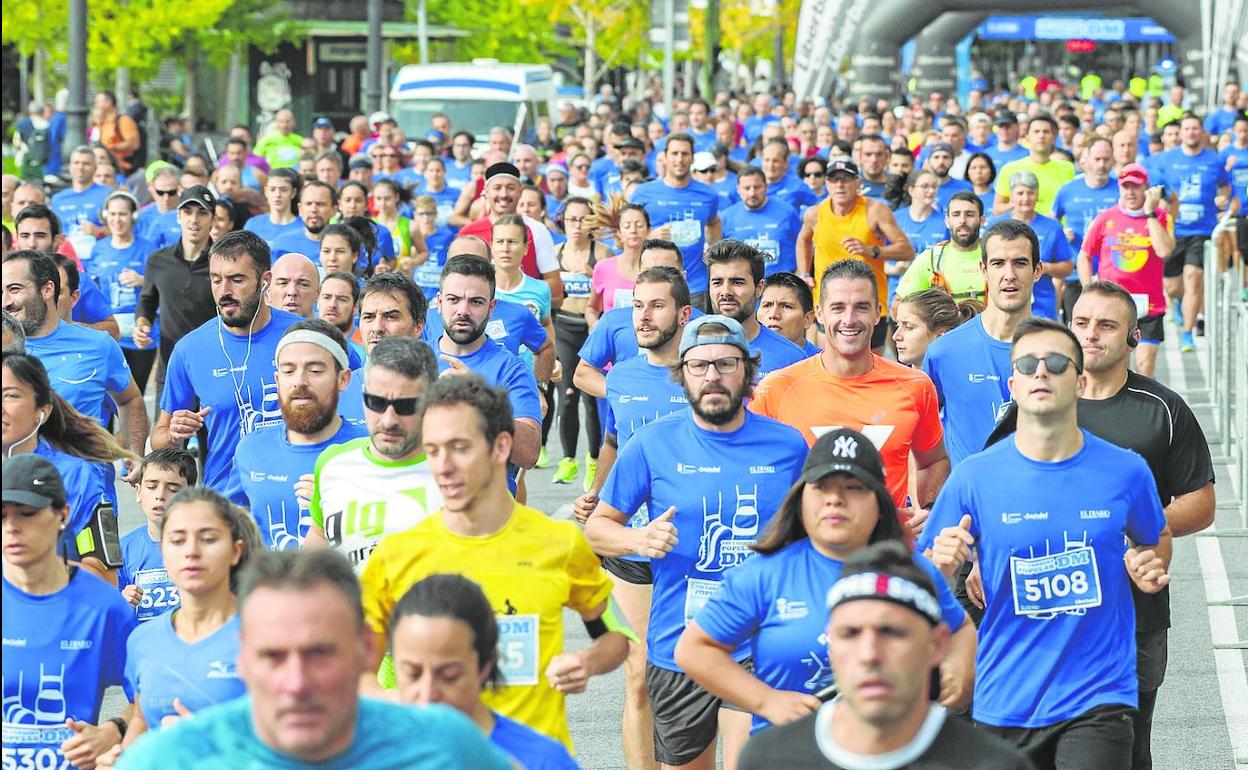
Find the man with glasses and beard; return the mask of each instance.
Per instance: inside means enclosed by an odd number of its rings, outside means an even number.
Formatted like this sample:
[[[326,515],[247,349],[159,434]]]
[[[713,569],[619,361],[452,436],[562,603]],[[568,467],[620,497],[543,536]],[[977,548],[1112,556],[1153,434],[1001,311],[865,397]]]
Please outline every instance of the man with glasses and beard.
[[[305,183],[300,191],[298,206],[298,213],[303,225],[302,230],[287,231],[278,236],[272,243],[272,251],[274,258],[289,253],[299,253],[307,256],[319,265],[320,243],[321,233],[328,224],[337,204],[337,191],[331,186],[316,179]]]
[[[418,407],[421,398],[437,376],[438,364],[429,346],[409,336],[391,336],[380,340],[372,349],[363,371],[363,394],[368,435],[326,448],[316,460],[311,487],[310,511],[311,523],[304,539],[304,547],[332,547],[347,557],[358,575],[362,573],[369,557],[385,535],[409,529],[437,510],[443,502],[423,452]]]
[[[247,501],[234,461],[239,439],[263,427],[282,424],[281,411],[272,407],[277,388],[273,373],[278,344],[287,328],[301,320],[298,316],[267,306],[262,299],[271,279],[269,247],[261,238],[248,231],[233,231],[214,244],[208,259],[209,279],[218,316],[189,333],[176,343],[168,362],[164,391],[160,399],[160,413],[151,438],[154,449],[181,445],[205,428],[204,484],[243,506]]]
[[[686,624],[716,591],[726,572],[742,563],[799,472],[807,449],[797,430],[747,411],[744,406],[759,365],[741,324],[729,317],[708,314],[689,322],[682,333],[675,370],[691,408],[662,417],[640,428],[620,451],[584,533],[599,556],[616,557],[633,554],[650,557],[654,585],[647,634],[647,684],[653,713],[655,758],[665,765],[714,768],[716,739],[723,703],[689,678],[674,660],[675,644]],[[724,714],[726,765],[733,761],[748,735],[750,715],[737,709]],[[628,528],[627,521],[645,504],[652,518],[644,527]],[[765,460],[749,451],[748,447],[768,447]],[[738,661],[746,650],[737,650]]]
[[[276,380],[283,423],[259,430],[241,439],[234,457],[241,483],[265,544],[273,550],[297,550],[311,521],[306,516],[313,484],[312,474],[318,457],[326,449],[368,435],[366,427],[344,420],[338,413],[338,400],[351,378],[346,337],[336,328],[325,320],[304,320],[289,326],[277,345]]]

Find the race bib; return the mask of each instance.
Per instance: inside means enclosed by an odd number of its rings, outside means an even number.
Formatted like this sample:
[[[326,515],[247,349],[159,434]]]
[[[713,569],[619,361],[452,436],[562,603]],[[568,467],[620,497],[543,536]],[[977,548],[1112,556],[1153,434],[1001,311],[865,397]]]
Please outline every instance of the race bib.
[[[129,339],[132,335],[135,324],[135,313],[131,312],[129,313],[114,313],[114,317],[118,324],[121,339]]]
[[[167,570],[162,568],[141,570],[135,576],[135,582],[143,591],[137,610],[138,621],[145,621],[156,617],[173,608],[180,606],[180,598],[179,589],[169,581]]]
[[[422,288],[427,289],[438,289],[440,286],[440,282],[442,267],[438,265],[432,265],[427,262],[416,267],[413,271],[413,279],[416,284]]]
[[[15,724],[5,720],[3,727],[3,769],[8,770],[62,770],[70,767],[60,751],[60,744],[74,736],[74,732],[63,724],[53,725]],[[6,703],[6,716],[10,712],[24,712],[34,718],[36,714],[29,712],[19,703],[14,706]]]
[[[672,241],[679,247],[684,248],[691,246],[699,242],[702,236],[702,224],[696,219],[689,218],[670,221],[670,232]]]
[[[770,238],[747,239],[746,243],[753,246],[764,254],[764,263],[771,266],[777,263],[779,251],[779,242]]]
[[[1199,203],[1184,203],[1179,206],[1177,220],[1181,225],[1198,221],[1204,215],[1204,206]]]
[[[1137,312],[1138,318],[1143,319],[1149,315],[1150,302],[1148,294],[1131,293],[1131,297],[1134,302]]]
[[[1031,558],[1011,557],[1010,561],[1012,590],[1015,614],[1044,620],[1059,612],[1077,611],[1099,606],[1102,600],[1102,596],[1094,550],[1088,546],[1081,546],[1056,554]]]
[[[504,686],[530,686],[538,684],[539,646],[540,617],[536,613],[527,615],[497,615],[499,630],[498,653],[498,664]]]
[[[613,296],[613,308],[628,307],[632,307],[633,297],[633,290],[620,288],[615,290]]]
[[[684,613],[684,621],[686,626],[697,614],[721,589],[722,585],[721,581],[715,581],[688,577]]]

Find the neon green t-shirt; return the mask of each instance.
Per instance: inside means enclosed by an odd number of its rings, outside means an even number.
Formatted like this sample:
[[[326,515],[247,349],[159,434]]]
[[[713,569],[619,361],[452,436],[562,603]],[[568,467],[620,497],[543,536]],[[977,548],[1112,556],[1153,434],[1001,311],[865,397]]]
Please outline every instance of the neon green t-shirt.
[[[980,269],[982,254],[982,242],[977,244],[974,250],[969,252],[958,251],[949,241],[941,241],[917,255],[899,281],[896,292],[897,298],[904,298],[912,294],[940,285],[948,289],[955,300],[972,299],[984,300],[986,289],[985,279]]]
[[[303,137],[295,133],[283,136],[278,131],[270,131],[259,139],[254,149],[255,154],[264,157],[271,169],[297,166],[302,152]]]
[[[1070,162],[1051,158],[1045,164],[1038,164],[1027,157],[1006,164],[998,173],[994,187],[997,198],[1008,198],[1010,194],[1009,180],[1013,174],[1022,171],[1028,171],[1034,174],[1039,182],[1038,196],[1036,206],[1036,212],[1046,216],[1052,216],[1053,205],[1058,190],[1076,176],[1075,167]]]

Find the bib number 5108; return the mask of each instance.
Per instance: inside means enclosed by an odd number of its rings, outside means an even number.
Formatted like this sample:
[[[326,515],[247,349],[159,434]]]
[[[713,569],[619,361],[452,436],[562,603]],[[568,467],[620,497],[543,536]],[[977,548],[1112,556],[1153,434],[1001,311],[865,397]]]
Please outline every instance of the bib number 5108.
[[[1082,595],[1087,594],[1089,589],[1087,574],[1081,570],[1072,573],[1068,576],[1062,573],[1023,581],[1025,598],[1033,602],[1064,598],[1071,594]]]

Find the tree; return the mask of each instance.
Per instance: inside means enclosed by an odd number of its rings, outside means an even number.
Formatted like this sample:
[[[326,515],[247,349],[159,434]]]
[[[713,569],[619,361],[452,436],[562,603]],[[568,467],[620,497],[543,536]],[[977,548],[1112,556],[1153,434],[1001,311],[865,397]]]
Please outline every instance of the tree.
[[[459,0],[455,2],[428,4],[427,11],[431,23],[449,25],[471,33],[456,42],[457,56],[462,59],[488,57],[507,62],[539,62],[571,52],[570,48],[560,40],[544,6],[534,2],[512,2],[508,0]],[[408,0],[406,12],[409,18],[415,18],[417,11],[415,0]]]
[[[547,18],[551,25],[565,24],[576,31],[570,40],[583,52],[583,87],[587,97],[596,92],[596,83],[609,69],[623,61],[635,61],[647,44],[648,36],[642,32],[648,28],[648,3],[643,0],[556,0],[552,3],[545,0],[521,0],[526,3],[547,8]]]

